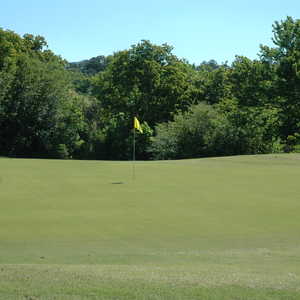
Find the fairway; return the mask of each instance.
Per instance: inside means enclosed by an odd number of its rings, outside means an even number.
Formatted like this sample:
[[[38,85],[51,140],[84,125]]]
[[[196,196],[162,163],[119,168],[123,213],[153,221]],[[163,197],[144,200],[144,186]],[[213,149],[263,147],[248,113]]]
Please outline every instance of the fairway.
[[[0,299],[217,299],[235,300],[262,299],[300,299],[300,154],[295,154],[244,156],[174,161],[137,162],[135,168],[136,178],[132,179],[132,162],[12,159],[0,158]]]

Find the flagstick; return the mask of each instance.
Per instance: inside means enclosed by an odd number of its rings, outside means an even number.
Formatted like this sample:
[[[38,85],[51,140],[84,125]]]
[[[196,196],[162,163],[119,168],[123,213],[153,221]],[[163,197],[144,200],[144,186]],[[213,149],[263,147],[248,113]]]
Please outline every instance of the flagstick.
[[[132,178],[134,181],[135,177],[135,128],[133,128],[133,169]]]

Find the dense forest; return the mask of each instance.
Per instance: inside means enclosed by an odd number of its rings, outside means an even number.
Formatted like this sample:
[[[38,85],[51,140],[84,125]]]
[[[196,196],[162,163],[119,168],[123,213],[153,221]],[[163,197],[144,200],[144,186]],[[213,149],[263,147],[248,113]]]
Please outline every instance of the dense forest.
[[[10,30],[0,29],[0,155],[14,157],[97,159],[107,159],[126,160],[131,158],[133,123],[134,115],[140,120],[144,132],[136,134],[136,154],[138,159],[173,159],[246,154],[300,151],[300,21],[289,17],[273,24],[273,47],[261,45],[257,59],[253,60],[238,55],[231,64],[219,64],[213,60],[196,65],[174,56],[172,45],[155,45],[145,39],[125,50],[117,52],[109,56],[101,56],[75,63],[69,63],[49,50],[44,37],[26,34],[22,37]]]

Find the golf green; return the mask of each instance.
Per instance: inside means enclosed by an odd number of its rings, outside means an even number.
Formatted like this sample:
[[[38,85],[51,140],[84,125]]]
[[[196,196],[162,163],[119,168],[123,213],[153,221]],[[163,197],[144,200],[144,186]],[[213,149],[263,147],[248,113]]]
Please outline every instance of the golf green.
[[[136,162],[134,179],[132,162],[13,159],[0,158],[0,299],[300,299],[300,154],[279,154],[271,155],[243,156],[175,161]]]

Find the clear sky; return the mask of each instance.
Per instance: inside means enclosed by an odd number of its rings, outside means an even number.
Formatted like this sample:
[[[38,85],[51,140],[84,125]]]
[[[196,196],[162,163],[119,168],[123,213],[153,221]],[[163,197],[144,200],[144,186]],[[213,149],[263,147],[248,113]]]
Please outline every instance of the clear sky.
[[[30,33],[44,36],[48,42],[50,49],[69,61],[77,61],[99,55],[108,55],[119,50],[127,49],[141,40],[146,39],[156,44],[168,43],[174,47],[174,54],[181,58],[186,58],[189,62],[198,64],[204,60],[215,59],[220,63],[226,61],[231,62],[236,55],[243,55],[252,59],[257,57],[260,44],[271,45],[272,25],[275,20],[281,21],[288,15],[294,18],[300,18],[300,0],[154,0],[113,0],[109,1],[101,0],[2,0],[0,11],[0,27],[12,30],[19,34]]]

